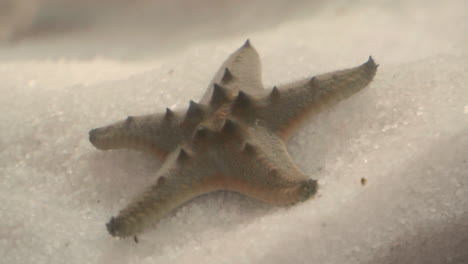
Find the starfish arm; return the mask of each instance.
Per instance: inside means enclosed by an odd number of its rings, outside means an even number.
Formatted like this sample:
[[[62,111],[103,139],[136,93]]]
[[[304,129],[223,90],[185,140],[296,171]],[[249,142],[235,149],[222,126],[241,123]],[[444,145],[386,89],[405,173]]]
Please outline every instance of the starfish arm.
[[[288,139],[291,133],[309,113],[317,112],[331,106],[344,99],[358,92],[367,86],[373,80],[378,66],[370,56],[367,62],[357,67],[324,74],[316,76],[310,79],[300,81],[277,88],[273,88],[270,95],[262,99],[261,107],[258,111],[258,117],[271,129],[280,135],[284,139]]]
[[[134,117],[130,116],[126,119],[104,127],[93,129],[89,133],[89,141],[97,148],[103,150],[127,148],[128,149],[134,149],[152,153],[158,157],[163,158],[177,146],[183,137],[183,131],[180,125],[180,119],[177,114],[168,109],[165,114],[159,114],[139,116]]]
[[[225,176],[225,185],[227,190],[233,191],[273,204],[283,206],[290,205],[307,200],[313,196],[316,192],[318,187],[317,182],[300,171],[291,159],[283,142],[279,137],[257,127],[254,132],[256,136],[251,138],[240,147],[240,151],[236,153],[230,153],[228,158],[230,165],[229,169],[221,174]]]
[[[237,50],[227,58],[218,71],[209,85],[207,90],[202,98],[201,103],[207,103],[209,100],[213,91],[213,86],[215,83],[227,88],[233,94],[240,90],[252,93],[263,90],[263,86],[261,76],[261,64],[259,55],[248,39],[244,45]]]
[[[106,226],[110,234],[117,237],[126,237],[135,235],[148,229],[153,226],[163,217],[168,213],[186,202],[202,194],[220,189],[221,183],[213,170],[183,150],[180,150],[177,155],[169,155],[166,161],[158,173],[158,181],[138,196],[120,212],[116,217],[112,217]]]

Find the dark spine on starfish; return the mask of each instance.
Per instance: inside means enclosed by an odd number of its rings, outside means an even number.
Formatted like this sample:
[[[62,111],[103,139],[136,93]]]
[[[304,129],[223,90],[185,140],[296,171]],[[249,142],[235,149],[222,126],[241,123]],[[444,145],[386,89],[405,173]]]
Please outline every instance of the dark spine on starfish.
[[[372,57],[373,56],[369,56],[368,60],[364,65],[367,72],[371,74],[375,74],[375,72],[379,66],[379,64],[376,64]]]
[[[173,119],[175,115],[173,111],[169,108],[166,108],[166,111],[164,117],[166,121],[169,121]]]
[[[311,78],[308,83],[310,87],[318,87],[318,81],[316,77],[315,76]]]
[[[252,155],[256,153],[255,147],[250,143],[249,142],[245,142],[242,148],[241,152],[248,155]]]
[[[238,129],[238,124],[234,122],[234,121],[230,119],[226,119],[225,121],[224,119],[224,123],[221,129],[221,132],[224,134],[231,134],[235,133]]]
[[[242,116],[246,117],[250,116],[251,118],[253,113],[254,107],[254,102],[252,98],[244,92],[240,90],[234,101],[231,107],[231,110],[234,115]]]
[[[187,151],[183,148],[182,147],[179,151],[177,158],[177,162],[181,164],[186,163],[190,158],[190,157]]]
[[[245,47],[243,48],[247,47],[251,47],[251,44],[249,39],[247,39],[243,45],[242,47]]]
[[[157,181],[157,187],[161,187],[166,181],[166,177],[164,176],[160,176]]]
[[[128,116],[126,120],[125,119],[125,123],[128,127],[129,126],[133,123],[134,123],[135,119],[133,116]]]
[[[213,87],[213,93],[211,98],[210,103],[212,106],[216,106],[228,100],[227,90],[219,84],[215,83]]]
[[[280,94],[279,89],[275,86],[274,86],[270,94],[270,98],[273,103],[278,103],[280,99]]]
[[[185,121],[188,122],[193,123],[197,123],[201,121],[203,119],[204,115],[204,111],[201,105],[197,103],[196,103],[192,100],[191,100],[186,114]]]
[[[233,107],[236,108],[246,108],[250,106],[251,104],[251,100],[248,95],[245,92],[241,91],[240,90],[234,102]]]
[[[224,71],[224,73],[221,79],[221,82],[224,84],[226,84],[230,82],[233,78],[233,76],[229,69],[226,67]]]
[[[206,140],[208,137],[211,131],[209,131],[209,129],[203,126],[200,126],[196,128],[194,134],[193,139],[196,141]]]

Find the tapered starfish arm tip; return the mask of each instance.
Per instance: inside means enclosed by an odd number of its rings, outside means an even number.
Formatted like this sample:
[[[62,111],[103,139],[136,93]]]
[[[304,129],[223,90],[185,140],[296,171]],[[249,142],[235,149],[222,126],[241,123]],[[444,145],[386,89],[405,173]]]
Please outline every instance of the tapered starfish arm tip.
[[[172,153],[167,159],[157,175],[158,179],[155,183],[138,196],[131,202],[106,224],[108,231],[112,236],[121,237],[126,237],[135,235],[153,226],[163,217],[169,212],[175,208],[199,195],[221,188],[220,182],[212,169],[206,166],[192,155],[189,154],[187,150],[180,148],[179,150]]]
[[[333,106],[340,101],[364,89],[373,79],[376,73],[378,66],[370,56],[368,61],[358,67],[322,74],[278,87],[273,87],[269,97],[264,97],[261,106],[258,110],[258,117],[273,131],[275,131],[285,139],[288,139],[295,130],[310,114],[317,113],[325,109]]]
[[[89,141],[97,148],[101,150],[122,149],[122,148],[138,150],[155,154],[158,158],[163,159],[169,153],[178,146],[186,133],[181,125],[183,121],[182,117],[168,108],[164,114],[159,114],[140,116],[130,116],[126,119],[101,128],[96,128],[89,131]]]

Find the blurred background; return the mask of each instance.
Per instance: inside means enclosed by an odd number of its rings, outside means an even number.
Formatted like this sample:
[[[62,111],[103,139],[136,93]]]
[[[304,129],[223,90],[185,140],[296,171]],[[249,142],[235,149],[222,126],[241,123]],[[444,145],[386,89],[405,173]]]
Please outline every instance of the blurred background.
[[[117,0],[103,0],[99,1],[87,0],[80,1],[68,0],[0,0],[0,44],[5,45],[21,45],[32,42],[36,45],[43,45],[45,41],[54,41],[55,46],[44,49],[43,55],[56,56],[64,55],[60,43],[79,34],[80,41],[79,48],[66,51],[67,56],[73,55],[83,57],[93,56],[97,53],[125,59],[133,59],[149,55],[148,52],[158,53],[183,46],[198,39],[212,39],[220,36],[245,34],[277,25],[294,17],[312,15],[325,0],[308,1],[260,0],[253,1],[243,0],[236,1],[222,0],[215,1],[209,0],[160,0],[156,1],[142,0],[133,1]],[[7,58],[15,55],[1,54],[0,58]],[[343,1],[343,11],[348,4]],[[24,50],[16,55],[26,55]],[[102,46],[104,42],[112,46]],[[147,48],[152,49],[141,54]]]

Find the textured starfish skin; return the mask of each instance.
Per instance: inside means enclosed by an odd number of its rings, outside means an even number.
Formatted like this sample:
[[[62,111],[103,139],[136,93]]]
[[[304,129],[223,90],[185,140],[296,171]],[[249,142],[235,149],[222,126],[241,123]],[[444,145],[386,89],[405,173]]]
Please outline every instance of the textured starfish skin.
[[[357,67],[316,76],[282,86],[264,90],[261,79],[261,68],[259,56],[248,40],[244,45],[232,54],[224,63],[210,84],[205,94],[198,104],[191,100],[187,112],[175,112],[167,108],[165,113],[131,117],[105,127],[94,129],[89,132],[90,142],[99,149],[104,150],[124,148],[134,149],[152,153],[164,161],[156,176],[158,180],[107,223],[107,229],[112,236],[125,237],[137,234],[147,229],[170,211],[193,198],[206,193],[219,190],[234,191],[276,205],[290,205],[306,200],[316,194],[318,183],[301,172],[290,158],[285,145],[294,130],[307,115],[321,110],[361,90],[371,82],[378,67],[371,58],[365,63]]]

